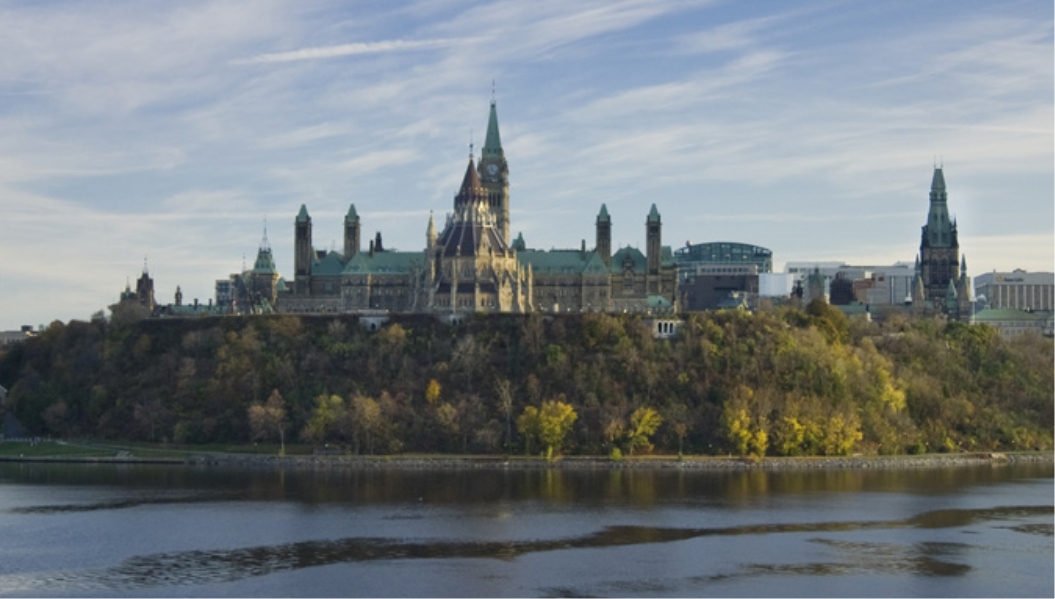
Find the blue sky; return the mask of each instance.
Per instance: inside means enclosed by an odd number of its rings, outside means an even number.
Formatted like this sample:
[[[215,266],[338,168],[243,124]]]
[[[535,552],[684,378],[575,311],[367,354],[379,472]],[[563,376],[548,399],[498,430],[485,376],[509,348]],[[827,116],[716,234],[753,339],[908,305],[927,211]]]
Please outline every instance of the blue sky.
[[[443,222],[464,171],[470,141],[482,144],[494,80],[502,138],[511,173],[511,231],[523,233],[530,248],[593,246],[596,211],[605,202],[613,220],[613,244],[644,246],[644,220],[653,202],[663,217],[663,243],[737,241],[770,247],[779,270],[785,261],[842,260],[863,265],[911,261],[918,250],[935,156],[941,159],[970,272],[1055,269],[1053,7],[1050,0],[1009,2],[703,1],[295,2],[6,2],[0,6],[0,329],[83,318],[115,301],[127,280],[138,277],[146,255],[159,301],[170,302],[178,284],[187,300],[212,298],[214,281],[252,263],[265,226],[281,273],[292,272],[292,222],[302,202],[309,206],[317,248],[341,247],[341,217],[354,201],[368,238],[380,229],[387,247],[421,250],[430,210]]]

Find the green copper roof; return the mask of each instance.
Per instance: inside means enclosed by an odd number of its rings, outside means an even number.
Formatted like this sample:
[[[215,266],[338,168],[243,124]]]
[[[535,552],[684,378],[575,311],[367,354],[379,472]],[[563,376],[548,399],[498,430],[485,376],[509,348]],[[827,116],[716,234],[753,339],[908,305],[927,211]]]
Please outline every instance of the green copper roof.
[[[649,212],[647,220],[649,222],[660,222],[660,215],[657,208],[655,204],[653,203]]]
[[[305,204],[302,204],[299,212],[296,218],[296,222],[306,222],[311,221]]]
[[[604,274],[608,272],[608,267],[599,253],[595,251],[590,251],[588,257],[582,272],[593,274]]]
[[[670,246],[662,246],[660,258],[661,266],[675,266],[676,263],[672,249]]]
[[[945,190],[945,183],[943,175],[942,167],[937,167],[934,171],[932,182],[932,190]]]
[[[644,272],[647,267],[647,260],[645,255],[639,249],[627,246],[620,249],[611,257],[611,272],[624,272],[624,263],[632,263],[632,267],[634,271]]]
[[[260,247],[254,266],[253,271],[254,274],[276,274],[276,268],[273,259],[271,250],[266,247]]]
[[[1004,321],[1045,321],[1052,318],[1052,312],[1045,312],[1041,311],[1033,312],[1028,312],[1020,310],[1003,308],[987,308],[977,312],[972,316],[975,323],[984,323]]]
[[[649,295],[647,301],[647,305],[651,308],[668,308],[672,307],[672,303],[665,297],[656,295]]]
[[[344,274],[408,274],[425,267],[425,257],[423,252],[407,252],[385,251],[378,252],[371,256],[367,253],[359,252],[345,265]]]
[[[338,275],[343,271],[344,267],[339,254],[335,252],[329,252],[321,261],[315,262],[312,266],[311,272],[312,276],[317,276]]]
[[[355,221],[359,219],[355,208],[354,203],[350,204],[348,212],[346,216],[346,221]]]
[[[948,211],[945,183],[941,168],[936,168],[930,194],[930,203],[927,224],[925,228],[925,239],[929,246],[942,248],[951,247],[958,245],[955,225],[951,222]]]
[[[486,134],[485,143],[482,150],[482,157],[495,157],[497,158],[502,156],[502,151],[496,109],[496,104],[492,101],[490,108],[489,120]]]
[[[522,251],[526,250],[526,243],[523,236],[522,232],[519,232],[517,237],[514,241],[511,247],[516,251]]]
[[[605,274],[607,268],[594,251],[585,252],[574,249],[564,249],[544,251],[531,249],[517,252],[517,259],[520,264],[531,266],[534,272],[550,274],[557,273],[580,274],[586,273],[593,274]]]
[[[597,218],[597,222],[610,222],[610,217],[605,204],[603,202],[600,211]]]

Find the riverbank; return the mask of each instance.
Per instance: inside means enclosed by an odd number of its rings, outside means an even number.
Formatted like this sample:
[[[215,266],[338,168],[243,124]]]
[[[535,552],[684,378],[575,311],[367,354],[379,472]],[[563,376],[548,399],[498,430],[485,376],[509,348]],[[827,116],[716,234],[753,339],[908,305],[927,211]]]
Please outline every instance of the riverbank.
[[[188,457],[187,463],[195,466],[214,467],[304,469],[330,470],[341,469],[377,470],[384,469],[429,470],[489,469],[566,469],[570,470],[593,469],[621,470],[626,469],[668,469],[714,471],[742,471],[912,469],[989,465],[998,466],[1019,463],[1042,463],[1055,464],[1055,453],[1048,452],[938,454],[911,456],[781,457],[770,457],[758,459],[730,457],[673,457],[651,456],[614,461],[606,457],[590,456],[570,456],[549,462],[537,458],[482,456],[295,456],[291,457],[234,455],[204,455]]]
[[[21,447],[16,451],[0,452],[0,462],[93,464],[151,464],[250,469],[345,470],[379,470],[383,469],[422,470],[506,469],[511,470],[563,469],[570,470],[624,470],[647,469],[718,471],[851,470],[943,468],[987,464],[997,466],[1018,463],[1055,463],[1055,452],[987,452],[886,456],[740,457],[710,456],[634,456],[616,460],[603,456],[564,456],[550,463],[535,456],[431,455],[410,454],[381,456],[356,456],[344,454],[293,455],[282,457],[267,454],[209,450],[168,450],[58,441],[47,441]]]

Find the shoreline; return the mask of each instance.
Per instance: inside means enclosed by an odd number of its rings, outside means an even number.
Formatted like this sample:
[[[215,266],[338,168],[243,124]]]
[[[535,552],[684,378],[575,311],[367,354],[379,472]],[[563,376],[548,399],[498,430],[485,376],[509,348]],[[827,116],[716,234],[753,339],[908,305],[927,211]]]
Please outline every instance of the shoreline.
[[[682,459],[674,457],[630,457],[617,461],[602,456],[567,456],[548,463],[539,458],[520,456],[443,456],[435,455],[379,456],[287,456],[239,455],[235,453],[191,453],[185,458],[137,458],[132,456],[98,457],[39,456],[29,457],[1,456],[0,462],[44,464],[149,465],[204,467],[229,467],[245,469],[348,470],[470,470],[492,469],[507,470],[678,470],[719,471],[852,470],[915,469],[977,466],[983,465],[1000,466],[1016,464],[1055,464],[1055,451],[1024,451],[1012,452],[978,451],[967,453],[930,453],[920,456],[836,456],[745,458],[741,457],[688,456]]]
[[[194,454],[181,458],[89,457],[80,458],[66,456],[0,457],[0,462],[111,465],[159,465],[279,470],[525,470],[678,470],[724,472],[751,471],[805,471],[923,469],[990,465],[995,467],[1016,464],[1055,464],[1055,452],[1020,452],[1014,453],[977,452],[973,453],[884,456],[865,456],[767,457],[759,459],[739,457],[690,456],[679,460],[675,457],[629,457],[619,461],[599,456],[567,456],[549,463],[539,458],[519,456],[452,456],[422,455],[382,456],[294,456],[219,454]]]
[[[923,469],[987,465],[998,466],[1017,464],[1055,464],[1055,452],[1002,453],[992,452],[960,454],[937,454],[917,456],[768,457],[760,459],[737,457],[687,457],[683,459],[659,457],[625,458],[618,462],[602,456],[567,456],[548,463],[539,458],[486,456],[473,457],[417,456],[300,456],[288,457],[268,456],[201,456],[187,460],[189,464],[211,467],[220,466],[251,468],[314,470],[485,470],[679,470],[719,472],[762,471]]]

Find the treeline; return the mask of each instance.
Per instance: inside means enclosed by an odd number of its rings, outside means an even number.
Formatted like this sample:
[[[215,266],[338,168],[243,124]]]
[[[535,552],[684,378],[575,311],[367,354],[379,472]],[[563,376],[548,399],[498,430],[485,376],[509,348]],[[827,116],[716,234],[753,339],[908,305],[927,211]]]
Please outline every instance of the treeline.
[[[550,451],[604,455],[640,452],[777,455],[887,454],[950,451],[1051,449],[1053,445],[1053,340],[1032,335],[1005,342],[991,327],[893,318],[881,325],[853,320],[821,302],[799,309],[752,314],[730,311],[689,314],[676,339],[655,340],[639,316],[593,314],[561,317],[500,315],[474,318],[453,328],[426,316],[399,316],[373,333],[351,316],[266,316],[243,318],[54,323],[40,335],[0,353],[0,383],[11,390],[5,406],[30,434],[198,444],[264,440],[341,445],[351,452],[379,454],[406,452],[507,453]]]

